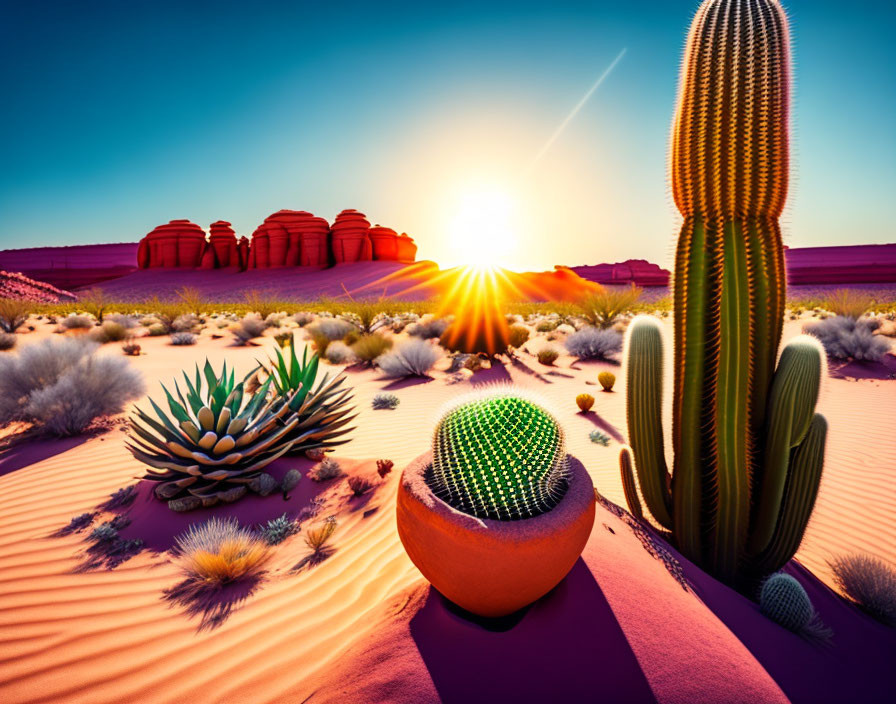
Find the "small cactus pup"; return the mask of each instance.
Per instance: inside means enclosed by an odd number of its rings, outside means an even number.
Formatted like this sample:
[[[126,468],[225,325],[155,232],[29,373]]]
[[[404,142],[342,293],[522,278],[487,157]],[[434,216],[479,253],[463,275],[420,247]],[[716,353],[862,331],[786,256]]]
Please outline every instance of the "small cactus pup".
[[[512,386],[500,386],[459,397],[449,406],[436,425],[432,451],[417,458],[402,472],[397,503],[398,534],[411,560],[440,593],[467,611],[485,617],[499,617],[515,612],[546,594],[568,574],[585,546],[595,519],[595,496],[592,482],[583,465],[566,453],[563,430],[539,397]]]
[[[576,397],[576,403],[579,408],[581,413],[587,413],[593,407],[595,400],[593,396],[583,392]]]
[[[675,262],[672,434],[674,457],[672,471],[667,470],[661,412],[663,342],[658,320],[637,316],[627,330],[627,420],[636,473],[646,507],[658,524],[670,531],[677,549],[725,583],[744,586],[781,568],[796,553],[814,504],[822,469],[827,422],[814,412],[825,356],[805,335],[788,342],[775,366],[782,330],[785,299],[783,248],[778,220],[787,195],[790,67],[787,19],[778,0],[704,0],[694,18],[685,51],[671,147],[671,179],[674,201],[683,218]]]
[[[612,392],[617,377],[612,372],[604,371],[598,374],[598,380],[604,392]]]
[[[787,629],[800,635],[815,637],[829,636],[830,632],[821,623],[807,593],[799,581],[787,574],[778,572],[768,577],[762,584],[759,598],[760,610],[763,615]]]

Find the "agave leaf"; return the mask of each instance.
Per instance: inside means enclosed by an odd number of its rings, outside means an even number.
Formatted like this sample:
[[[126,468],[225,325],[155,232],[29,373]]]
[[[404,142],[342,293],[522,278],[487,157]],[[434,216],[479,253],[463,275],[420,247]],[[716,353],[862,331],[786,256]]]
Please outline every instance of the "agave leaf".
[[[218,441],[218,437],[213,431],[208,431],[202,437],[198,444],[202,449],[207,450],[211,449]]]
[[[200,437],[198,428],[192,420],[189,420],[181,422],[180,426],[183,431],[189,436],[191,440],[198,443]]]
[[[207,357],[205,363],[203,370],[206,381],[209,395],[212,395],[217,388],[218,384],[218,380]],[[226,361],[223,366],[224,371],[222,376],[226,377]],[[200,386],[197,382],[197,388]]]
[[[190,420],[185,408],[176,402],[166,387],[162,384],[162,388],[166,396],[171,413],[178,421],[183,422]]]
[[[216,433],[219,435],[223,434],[231,419],[231,409],[225,405],[221,410],[218,417],[215,429]]]
[[[246,426],[247,422],[245,419],[240,418],[236,418],[231,420],[226,429],[225,434],[229,435],[234,436],[243,431]]]
[[[235,446],[235,440],[229,435],[225,435],[220,438],[212,448],[212,453],[218,455],[231,451]]]

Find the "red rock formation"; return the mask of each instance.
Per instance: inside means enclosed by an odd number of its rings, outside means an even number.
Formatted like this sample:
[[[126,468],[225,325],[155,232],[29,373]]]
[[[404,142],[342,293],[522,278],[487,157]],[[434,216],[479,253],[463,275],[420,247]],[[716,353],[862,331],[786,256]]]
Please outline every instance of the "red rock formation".
[[[329,226],[326,220],[315,216],[305,211],[281,210],[269,216],[253,233],[250,257],[250,268],[273,268],[297,266],[325,266],[328,262],[327,237]]]
[[[374,260],[379,260],[398,261],[398,235],[393,229],[377,225],[369,228],[368,234],[371,241]]]
[[[397,255],[396,260],[402,262],[412,262],[416,261],[417,246],[412,238],[405,233],[403,233],[397,238],[396,247]]]
[[[620,263],[575,267],[571,269],[584,279],[603,284],[620,285],[634,284],[638,286],[668,286],[670,275],[669,271],[645,260],[628,260]]]
[[[334,261],[338,263],[348,263],[362,261],[369,261],[373,259],[373,250],[369,234],[370,224],[363,214],[353,209],[343,211],[337,216],[331,229],[331,239]]]
[[[244,271],[248,268],[250,256],[250,243],[246,236],[241,237],[237,243],[237,253],[238,265],[241,270]]]
[[[237,249],[237,239],[230,223],[222,220],[210,224],[209,249],[214,252],[215,268],[224,268],[239,265]]]
[[[138,265],[142,268],[154,268],[165,267],[196,268],[200,265],[206,245],[206,236],[204,231],[197,225],[187,220],[172,220],[167,224],[159,226],[145,236],[138,248]]]

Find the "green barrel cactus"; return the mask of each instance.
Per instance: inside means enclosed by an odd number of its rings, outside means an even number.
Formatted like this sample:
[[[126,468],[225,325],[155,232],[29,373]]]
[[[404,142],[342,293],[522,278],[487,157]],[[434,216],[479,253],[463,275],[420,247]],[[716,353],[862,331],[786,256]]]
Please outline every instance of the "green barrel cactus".
[[[805,632],[816,616],[815,612],[807,593],[800,583],[792,576],[782,573],[776,573],[767,578],[762,585],[760,592],[760,609],[763,614],[783,627],[796,633]]]
[[[434,494],[459,511],[481,518],[500,520],[520,520],[540,515],[555,508],[567,490],[567,460],[563,433],[555,418],[537,403],[514,391],[501,389],[487,392],[462,402],[447,412],[437,424],[433,444],[433,465],[427,481]]]
[[[676,252],[674,287],[674,392],[672,413],[673,469],[669,473],[664,454],[660,401],[663,346],[658,326],[638,318],[628,331],[628,426],[637,475],[645,503],[658,523],[671,531],[676,545],[685,555],[728,583],[737,582],[748,573],[767,573],[781,567],[796,552],[814,502],[822,468],[826,424],[814,411],[825,356],[816,343],[803,336],[786,345],[776,372],[775,364],[782,328],[786,285],[779,220],[787,194],[790,66],[786,15],[777,0],[705,0],[695,16],[686,48],[672,139],[671,177],[674,200],[684,219]]]

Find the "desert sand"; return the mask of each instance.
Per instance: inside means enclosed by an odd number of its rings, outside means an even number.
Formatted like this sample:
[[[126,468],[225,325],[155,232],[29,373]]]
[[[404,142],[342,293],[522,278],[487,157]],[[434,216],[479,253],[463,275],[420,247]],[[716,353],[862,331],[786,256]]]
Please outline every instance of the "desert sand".
[[[15,443],[0,458],[0,702],[284,702],[577,701],[637,702],[766,702],[879,701],[896,651],[896,634],[837,598],[829,589],[828,558],[858,550],[896,564],[896,454],[894,382],[847,371],[826,381],[818,408],[830,421],[827,461],[820,495],[793,572],[801,579],[834,638],[830,646],[809,643],[762,617],[753,603],[708,577],[644,530],[636,530],[612,504],[625,505],[615,457],[625,434],[623,368],[562,357],[549,369],[524,352],[516,362],[476,373],[446,374],[444,359],[430,380],[388,381],[375,370],[347,369],[359,413],[350,442],[335,451],[349,473],[375,476],[374,460],[391,458],[396,468],[372,493],[355,499],[343,480],[316,485],[304,478],[289,500],[254,497],[194,514],[174,514],[142,490],[130,512],[132,523],[122,534],[143,539],[149,549],[116,567],[84,570],[84,533],[53,537],[73,516],[93,510],[115,490],[134,482],[144,469],[124,448],[124,424],[82,438]],[[401,468],[428,449],[433,423],[443,402],[475,385],[509,381],[539,391],[559,410],[570,452],[584,463],[603,499],[586,551],[567,579],[502,632],[489,631],[456,615],[425,582],[405,554],[395,531],[395,492]],[[299,533],[278,547],[270,574],[256,586],[222,596],[223,613],[163,599],[180,578],[166,551],[188,523],[215,515],[236,515],[248,525],[286,513],[294,517],[314,499],[338,519],[333,554],[318,565],[292,570],[308,552]],[[209,358],[214,366],[226,360],[244,373],[275,344],[268,336],[261,346],[237,347],[205,330],[194,347],[172,347],[164,337],[141,339],[145,355],[133,359],[154,398],[179,370]],[[396,410],[371,410],[371,397],[386,389],[402,399]],[[584,391],[597,397],[593,414],[579,415],[573,398]],[[615,391],[602,394],[595,377],[606,368],[617,374]],[[312,466],[310,459],[278,459],[271,473]],[[596,427],[614,438],[608,448],[590,442],[588,433]],[[20,339],[22,346],[52,333],[48,324]],[[787,323],[784,339],[799,333],[800,322]],[[544,339],[538,335],[525,346],[534,352]],[[102,353],[121,354],[120,346],[111,343]]]

